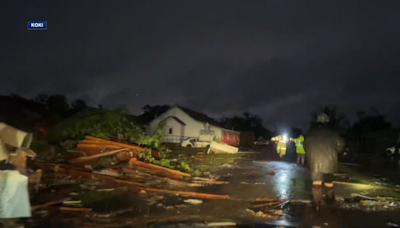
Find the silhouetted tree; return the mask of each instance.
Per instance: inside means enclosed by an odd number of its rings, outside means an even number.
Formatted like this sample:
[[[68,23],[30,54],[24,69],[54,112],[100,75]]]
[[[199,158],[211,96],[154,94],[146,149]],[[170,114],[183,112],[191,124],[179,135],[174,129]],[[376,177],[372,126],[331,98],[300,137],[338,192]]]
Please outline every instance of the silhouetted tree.
[[[359,121],[355,122],[349,130],[350,135],[351,134],[365,134],[385,129],[388,129],[392,127],[392,124],[386,120],[385,116],[384,116],[380,114],[370,115],[366,115],[365,112],[359,112],[361,111],[357,112],[358,120]]]
[[[87,108],[87,106],[86,102],[81,99],[77,99],[72,102],[71,103],[71,108],[76,112],[78,112],[83,110]]]
[[[257,139],[259,136],[266,138],[270,137],[270,132],[263,126],[261,117],[257,116],[259,115],[254,115],[248,112],[244,112],[241,117],[237,115],[230,117],[224,117],[220,118],[219,122],[226,128],[229,129],[233,129],[239,131],[253,131]]]
[[[171,108],[169,105],[156,105],[152,106],[148,105],[146,105],[142,107],[142,109],[144,113],[138,116],[137,118],[137,122],[141,124],[145,124],[149,122],[166,111]]]
[[[70,108],[68,101],[65,95],[56,94],[54,95],[50,95],[47,99],[45,103],[49,110],[50,110],[60,115],[65,116],[69,110]]]
[[[33,100],[36,102],[43,104],[45,104],[47,100],[49,97],[50,96],[46,93],[41,93],[37,95]]]

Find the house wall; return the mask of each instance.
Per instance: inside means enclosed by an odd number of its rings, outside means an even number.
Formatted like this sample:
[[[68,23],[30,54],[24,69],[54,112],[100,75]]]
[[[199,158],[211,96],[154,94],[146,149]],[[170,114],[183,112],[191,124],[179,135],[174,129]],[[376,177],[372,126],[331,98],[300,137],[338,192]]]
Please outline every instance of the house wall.
[[[182,140],[184,135],[185,125],[182,124],[175,119],[171,117],[172,118],[168,118],[164,121],[165,125],[164,129],[163,130],[163,137],[162,141],[164,142],[175,143],[180,143]]]
[[[188,115],[180,109],[176,107],[173,107],[156,118],[152,121],[146,129],[146,134],[150,135],[154,135],[153,134],[157,127],[160,122],[169,116],[174,116],[178,118],[186,124],[183,135],[181,136],[190,137],[199,137],[200,131],[204,129],[204,124],[195,120]]]
[[[227,144],[230,145],[234,146],[238,146],[240,142],[240,132],[233,131],[231,130],[223,129],[222,132],[222,141]]]
[[[204,123],[198,121],[194,119],[188,115],[178,107],[173,107],[159,116],[149,123],[149,124],[146,128],[146,135],[153,135],[159,123],[167,118],[167,117],[172,116],[176,117],[185,123],[187,125],[183,125],[174,119],[169,117],[166,121],[167,125],[163,130],[165,142],[173,142],[178,143],[176,137],[171,136],[173,135],[181,137],[181,141],[185,137],[196,137],[196,138],[200,136],[200,131],[205,129]],[[230,145],[236,146],[239,145],[240,139],[240,133],[235,131],[228,130],[214,125],[210,125],[209,130],[214,131],[215,135],[215,140],[220,140]],[[171,135],[169,133],[169,126],[173,127],[173,134]],[[174,129],[179,129],[178,125],[183,126],[180,133]],[[224,133],[230,138],[224,140],[223,136],[224,132],[228,133]]]
[[[213,131],[214,131],[215,135],[215,140],[222,140],[222,130],[224,129],[213,125],[210,125],[209,129]]]

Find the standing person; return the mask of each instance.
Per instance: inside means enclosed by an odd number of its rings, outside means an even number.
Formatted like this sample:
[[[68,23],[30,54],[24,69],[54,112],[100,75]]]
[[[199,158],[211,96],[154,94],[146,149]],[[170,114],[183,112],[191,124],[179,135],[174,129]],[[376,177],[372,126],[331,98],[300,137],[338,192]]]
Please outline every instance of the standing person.
[[[277,149],[276,147],[277,152],[281,158],[286,154],[287,144],[288,141],[287,136],[278,135],[278,136],[273,137],[272,136],[271,141],[278,141],[277,144]]]
[[[325,113],[318,115],[317,121],[318,126],[312,128],[306,136],[305,144],[305,148],[307,152],[307,157],[310,167],[311,175],[313,182],[312,190],[315,204],[318,208],[322,200],[322,184],[324,184],[326,195],[326,203],[334,203],[333,173],[337,172],[338,160],[338,154],[344,147],[344,141],[342,137],[328,126],[329,118]]]
[[[305,155],[306,153],[303,145],[304,139],[304,137],[301,133],[300,136],[297,138],[290,138],[290,142],[291,141],[295,142],[297,158],[297,164],[300,164],[301,161],[301,165],[304,166],[305,159]]]

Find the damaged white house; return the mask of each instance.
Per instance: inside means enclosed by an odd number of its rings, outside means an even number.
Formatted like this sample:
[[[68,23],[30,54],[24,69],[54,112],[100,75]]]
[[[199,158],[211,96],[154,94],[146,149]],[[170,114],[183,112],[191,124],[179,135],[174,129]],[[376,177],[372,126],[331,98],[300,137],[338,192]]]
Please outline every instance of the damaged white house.
[[[213,119],[204,114],[179,106],[174,106],[151,121],[146,128],[146,134],[153,135],[159,123],[163,122],[165,126],[163,130],[163,142],[172,143],[181,143],[186,138],[191,137],[198,138],[202,134],[206,133],[215,135],[215,140],[220,140],[227,144],[234,146],[239,145],[240,136],[240,132],[235,131],[223,128]]]

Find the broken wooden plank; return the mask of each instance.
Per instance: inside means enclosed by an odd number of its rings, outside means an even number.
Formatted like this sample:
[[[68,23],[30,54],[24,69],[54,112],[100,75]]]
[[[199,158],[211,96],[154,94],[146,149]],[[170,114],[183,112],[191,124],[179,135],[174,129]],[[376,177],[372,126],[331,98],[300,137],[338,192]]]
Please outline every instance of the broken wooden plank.
[[[134,149],[139,151],[143,151],[144,149],[144,148],[139,146],[128,144],[117,142],[112,141],[98,138],[90,136],[85,136],[85,139],[83,141],[87,140],[88,138],[91,141],[95,141],[96,143],[110,145],[120,146],[121,147]]]
[[[183,172],[171,169],[156,165],[139,161],[138,161],[134,158],[135,159],[131,159],[129,162],[130,165],[135,165],[147,168],[153,169],[160,170],[173,174],[182,176],[191,177],[191,175],[187,173],[183,173]]]
[[[112,150],[119,149],[122,147],[112,145],[108,146],[107,145],[91,144],[78,144],[77,146],[77,150],[78,150],[85,153],[88,156],[90,156],[98,154],[108,150]]]
[[[114,141],[110,140],[103,139],[90,136],[86,136],[85,139],[79,144],[82,145],[88,144],[95,145],[99,145],[114,146],[118,146],[121,148],[129,148],[139,152],[141,152],[145,150],[145,148],[140,146],[124,143]],[[160,152],[156,150],[152,150],[151,152],[152,156],[157,157],[161,156],[160,155]]]
[[[124,148],[120,149],[119,149],[107,152],[101,153],[95,155],[89,156],[83,156],[72,159],[68,161],[69,163],[74,164],[83,164],[89,161],[102,157],[108,156],[115,155],[121,152],[123,152],[128,150],[130,149]]]
[[[81,169],[82,168],[73,167],[65,165],[59,165],[51,163],[32,163],[36,166],[40,167],[44,170],[69,174],[73,176],[86,177],[84,178],[95,179],[101,179],[108,180],[113,182],[126,184],[140,186],[144,186],[143,184],[136,182],[134,182],[129,180],[119,179],[115,177],[101,174],[92,173],[92,171]]]
[[[124,147],[119,146],[103,144],[83,144],[79,143],[77,146],[78,149],[84,149],[88,148],[103,149],[107,148],[110,149],[119,149]]]
[[[31,210],[35,210],[43,208],[54,205],[58,204],[62,204],[63,202],[67,200],[71,200],[71,198],[65,198],[60,200],[49,202],[44,204],[32,206],[31,209]]]
[[[90,208],[85,208],[69,207],[60,207],[59,210],[64,211],[68,211],[83,212],[90,212],[93,210]]]
[[[221,195],[205,193],[192,192],[180,191],[171,190],[163,189],[145,188],[138,188],[139,190],[143,190],[149,192],[163,193],[172,194],[181,195],[181,196],[198,198],[205,199],[229,199],[229,196],[227,195]]]
[[[261,203],[254,205],[251,206],[251,208],[255,208],[267,206],[272,206],[280,204],[284,201],[280,200],[275,200],[273,201],[268,202],[264,203]]]

